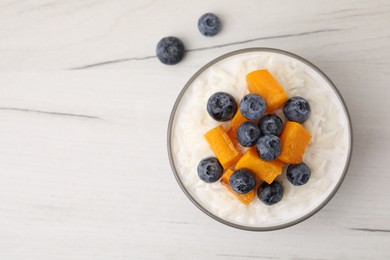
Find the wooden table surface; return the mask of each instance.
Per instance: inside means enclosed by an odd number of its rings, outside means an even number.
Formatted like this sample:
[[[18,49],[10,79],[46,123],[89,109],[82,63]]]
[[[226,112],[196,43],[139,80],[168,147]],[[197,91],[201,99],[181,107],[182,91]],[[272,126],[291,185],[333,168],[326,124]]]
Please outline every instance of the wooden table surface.
[[[37,0],[31,1],[1,0],[0,7],[0,260],[35,259],[43,260],[78,259],[108,260],[128,259],[390,259],[390,2],[386,0],[357,1],[351,0],[202,1],[90,0],[71,1],[55,0]],[[329,204],[317,214],[301,224],[279,231],[259,233],[237,230],[214,221],[195,207],[181,191],[173,176],[168,160],[166,144],[166,130],[172,106],[183,85],[205,63],[227,52],[248,47],[270,47],[283,49],[300,55],[317,65],[335,82],[346,101],[352,118],[354,137],[353,157],[348,174],[340,190]],[[155,47],[160,38],[170,35],[181,37],[188,51],[184,60],[176,66],[164,66],[155,56]],[[216,37],[204,38],[197,30],[197,20],[205,11],[219,14],[224,29]]]

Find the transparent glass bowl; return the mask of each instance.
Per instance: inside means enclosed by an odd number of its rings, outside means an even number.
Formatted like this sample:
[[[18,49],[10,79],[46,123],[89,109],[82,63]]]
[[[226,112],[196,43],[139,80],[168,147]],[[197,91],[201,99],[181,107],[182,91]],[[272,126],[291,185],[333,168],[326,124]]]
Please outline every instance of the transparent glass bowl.
[[[247,49],[242,49],[228,53],[217,58],[205,65],[193,75],[183,88],[178,97],[173,107],[169,121],[167,138],[168,152],[170,162],[173,173],[180,187],[193,204],[210,217],[222,223],[235,228],[252,231],[265,231],[281,229],[294,225],[303,221],[313,215],[326,205],[333,197],[341,185],[344,179],[348,169],[351,157],[352,149],[352,131],[350,117],[344,101],[336,87],[330,79],[317,67],[305,59],[294,54],[282,50],[269,48],[251,48]],[[215,64],[230,57],[249,52],[265,52],[283,55],[301,62],[305,64],[315,71],[321,77],[327,82],[334,92],[335,96],[337,96],[340,102],[348,122],[347,123],[348,129],[347,129],[349,138],[348,143],[348,151],[346,163],[337,183],[329,195],[316,207],[308,213],[289,222],[270,226],[259,227],[248,225],[249,226],[234,223],[217,216],[204,207],[188,190],[184,184],[176,167],[173,156],[172,141],[172,129],[176,113],[183,96],[191,85],[202,73]]]

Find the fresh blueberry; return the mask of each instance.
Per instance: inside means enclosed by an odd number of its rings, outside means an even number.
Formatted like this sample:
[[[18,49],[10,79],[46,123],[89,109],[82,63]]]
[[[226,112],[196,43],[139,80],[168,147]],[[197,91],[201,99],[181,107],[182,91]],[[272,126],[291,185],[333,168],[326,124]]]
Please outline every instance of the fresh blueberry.
[[[168,65],[172,65],[176,64],[181,61],[184,55],[185,50],[184,45],[181,40],[175,37],[165,37],[160,40],[157,45],[156,50],[157,56],[159,60],[163,63]]]
[[[239,169],[234,172],[230,177],[229,182],[232,189],[236,192],[240,194],[245,194],[249,192],[255,188],[256,182],[255,178],[252,173],[248,170],[244,169]]]
[[[311,175],[311,173],[310,168],[304,163],[300,163],[302,164],[290,164],[288,167],[286,172],[287,178],[290,182],[292,184],[296,186],[298,186],[303,185],[307,183]]]
[[[283,122],[282,122],[281,118],[274,114],[268,114],[270,115],[266,115],[260,119],[259,123],[259,127],[263,134],[269,134],[278,136],[281,134],[283,126]]]
[[[257,120],[261,118],[265,112],[266,108],[266,104],[263,98],[260,96],[256,94],[249,94],[245,96],[241,99],[240,106],[240,111],[242,115],[246,118],[250,120]]]
[[[217,121],[222,122],[231,120],[234,116],[237,111],[237,104],[234,98],[234,97],[227,93],[223,92],[217,92],[210,97],[207,104],[207,110],[210,116]]]
[[[198,28],[201,34],[203,34],[205,36],[212,36],[216,35],[220,31],[221,25],[219,18],[214,14],[212,13],[206,13],[199,18],[198,23]]]
[[[207,183],[211,183],[215,182],[221,178],[223,172],[223,168],[217,158],[213,157],[208,157],[203,159],[199,162],[197,169],[198,175],[201,180]]]
[[[275,181],[270,184],[263,182],[260,186],[258,190],[257,194],[260,200],[267,205],[272,205],[277,203],[281,201],[283,197],[283,187],[279,182]]]
[[[274,135],[266,134],[258,139],[256,146],[259,154],[260,158],[266,161],[271,161],[275,159],[279,156],[281,149],[281,145],[279,137],[278,137]]]
[[[307,100],[301,97],[296,96],[291,98],[287,100],[283,108],[283,112],[285,116],[286,116],[288,120],[296,122],[301,123],[305,122],[309,117],[311,112],[311,109],[309,104]]]
[[[243,122],[239,127],[237,131],[237,139],[240,145],[244,146],[245,147],[249,147],[255,145],[261,133],[260,129],[252,122]]]

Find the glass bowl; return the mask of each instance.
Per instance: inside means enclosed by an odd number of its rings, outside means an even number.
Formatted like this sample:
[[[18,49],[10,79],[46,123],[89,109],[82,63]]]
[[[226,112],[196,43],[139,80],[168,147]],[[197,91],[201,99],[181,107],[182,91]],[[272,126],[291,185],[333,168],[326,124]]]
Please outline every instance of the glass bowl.
[[[326,205],[335,194],[341,185],[347,172],[350,161],[352,149],[352,131],[350,117],[344,101],[333,82],[317,67],[305,59],[289,52],[277,49],[265,48],[250,48],[230,52],[215,59],[205,65],[192,76],[182,89],[173,107],[169,121],[167,139],[169,159],[173,173],[180,187],[193,204],[210,217],[222,223],[235,228],[253,231],[264,231],[282,229],[299,223],[313,215]],[[214,184],[205,184],[199,181],[196,171],[196,160],[200,159],[198,151],[207,149],[201,134],[219,124],[206,117],[206,97],[217,91],[235,92],[235,96],[238,101],[244,94],[245,76],[250,70],[269,69],[283,87],[289,85],[287,93],[299,93],[310,97],[314,105],[311,117],[315,118],[308,123],[314,133],[308,157],[312,162],[312,176],[307,186],[293,186],[285,181],[285,171],[280,177],[285,190],[283,201],[273,206],[266,206],[259,201],[253,202],[247,207],[237,204],[232,194],[218,182]],[[338,130],[334,133],[325,131],[333,118],[337,118],[335,122]],[[189,114],[190,120],[182,120],[185,113]],[[211,155],[208,150],[203,157]],[[332,149],[332,143],[339,143]],[[321,160],[321,156],[325,156],[326,160]],[[322,114],[317,112],[327,110]],[[316,121],[316,116],[322,119]],[[313,178],[313,168],[316,175]],[[326,161],[322,166],[321,161]]]

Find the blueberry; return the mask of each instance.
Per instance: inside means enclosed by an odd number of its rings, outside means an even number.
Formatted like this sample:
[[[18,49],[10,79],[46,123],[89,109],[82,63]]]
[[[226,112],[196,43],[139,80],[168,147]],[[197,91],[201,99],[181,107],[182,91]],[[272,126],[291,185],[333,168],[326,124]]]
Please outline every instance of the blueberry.
[[[266,104],[264,100],[261,96],[254,94],[249,94],[245,96],[241,99],[240,106],[240,111],[242,115],[246,118],[250,120],[257,120],[261,118],[265,112],[266,108]]]
[[[217,121],[222,122],[231,120],[234,116],[237,111],[237,104],[234,98],[234,97],[227,93],[223,92],[217,92],[210,97],[207,104],[207,110],[210,116]]]
[[[279,137],[278,137],[274,135],[266,134],[258,139],[256,146],[259,154],[260,158],[266,161],[271,161],[275,159],[279,156],[281,149],[281,145]]]
[[[220,31],[221,25],[219,18],[214,14],[212,13],[206,13],[199,18],[198,23],[198,28],[201,34],[203,34],[205,36],[212,36],[216,35]]]
[[[175,37],[165,37],[160,40],[157,45],[156,50],[157,56],[159,60],[163,63],[168,65],[172,65],[176,64],[181,61],[184,55],[185,49],[184,50],[184,45],[181,40]]]
[[[290,164],[288,167],[286,172],[287,178],[290,182],[292,184],[296,186],[298,186],[303,185],[307,183],[311,175],[311,173],[310,168],[304,163],[300,163],[302,164]]]
[[[197,169],[198,175],[201,180],[207,183],[212,183],[218,181],[222,175],[223,171],[223,168],[220,163],[218,159],[214,157],[209,157],[202,159],[199,163]]]
[[[288,120],[296,122],[301,123],[305,122],[309,117],[311,112],[311,109],[309,104],[307,100],[301,97],[296,96],[291,98],[287,100],[283,108],[283,112],[285,116],[286,116]]]
[[[260,200],[267,205],[272,205],[277,203],[281,201],[283,197],[283,187],[279,182],[275,181],[270,184],[263,182],[260,186],[258,190],[257,194]]]
[[[259,127],[263,134],[269,134],[278,136],[281,134],[283,127],[283,123],[281,119],[281,118],[274,114],[268,114],[270,115],[266,115],[260,119],[259,123]]]
[[[240,145],[244,146],[245,147],[249,147],[255,145],[261,133],[260,129],[252,122],[243,122],[239,127],[237,131],[237,139]]]
[[[236,192],[240,194],[245,194],[249,192],[255,188],[256,182],[255,178],[252,173],[248,170],[244,169],[239,169],[234,172],[230,177],[229,182],[232,189]]]

